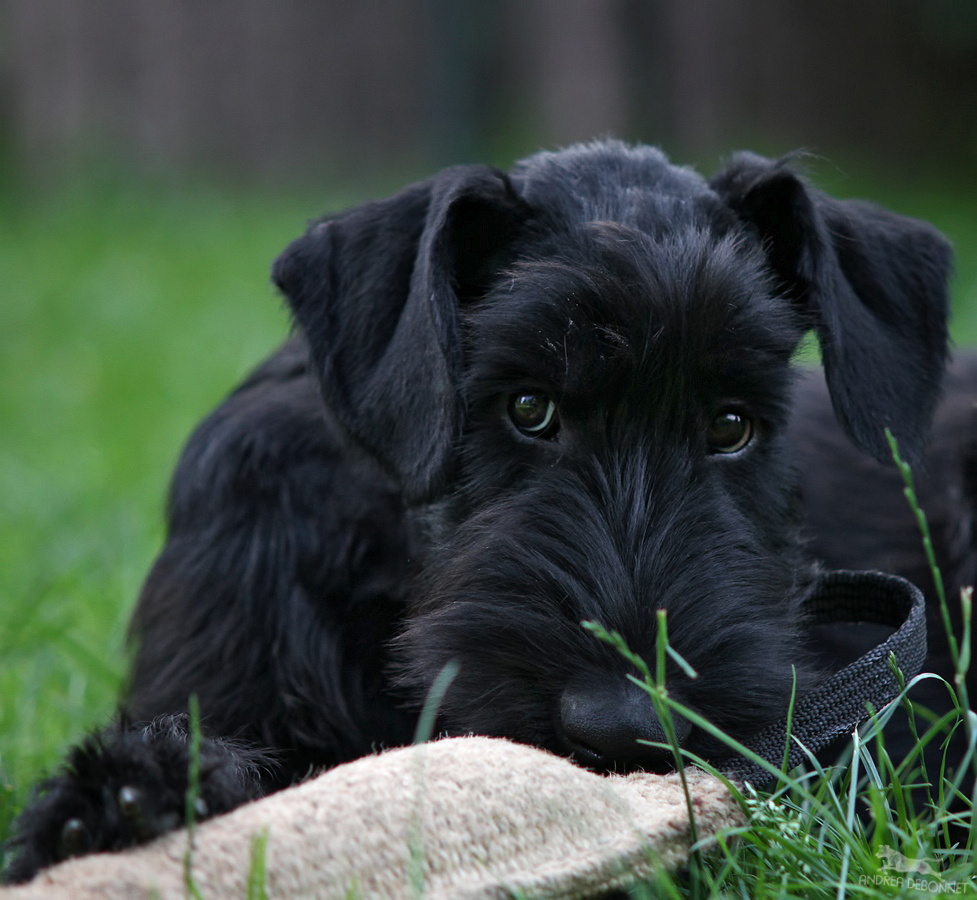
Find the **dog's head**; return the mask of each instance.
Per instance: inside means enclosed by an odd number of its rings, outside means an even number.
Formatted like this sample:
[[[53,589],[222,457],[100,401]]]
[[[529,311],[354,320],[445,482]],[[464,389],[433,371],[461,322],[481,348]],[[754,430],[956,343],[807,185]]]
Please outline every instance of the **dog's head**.
[[[604,143],[533,156],[507,174],[484,166],[450,169],[391,198],[324,220],[288,247],[273,274],[307,337],[328,404],[353,439],[387,467],[433,533],[415,608],[401,641],[406,681],[423,690],[450,659],[461,667],[441,706],[447,729],[508,736],[569,753],[596,767],[658,764],[661,754],[637,742],[665,736],[647,698],[624,678],[630,665],[579,625],[589,619],[619,632],[636,654],[654,660],[657,609],[666,610],[670,643],[700,674],[692,680],[671,660],[665,670],[671,694],[741,740],[785,713],[796,666],[803,689],[808,673],[799,650],[797,597],[806,573],[797,550],[795,481],[784,441],[790,396],[792,356],[806,331],[816,330],[836,413],[854,441],[879,459],[887,453],[882,429],[889,426],[911,458],[922,448],[946,359],[948,245],[930,226],[861,203],[831,200],[783,165],[744,153],[708,182],[651,149]],[[707,755],[717,748],[681,719],[679,738]]]

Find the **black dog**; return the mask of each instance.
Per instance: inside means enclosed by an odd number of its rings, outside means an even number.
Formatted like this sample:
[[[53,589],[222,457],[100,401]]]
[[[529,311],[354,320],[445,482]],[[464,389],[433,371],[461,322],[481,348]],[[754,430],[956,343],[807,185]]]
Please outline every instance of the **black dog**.
[[[878,460],[888,456],[882,428],[889,425],[913,460],[922,453],[946,363],[948,245],[930,226],[861,203],[833,200],[807,185],[787,165],[744,153],[708,182],[652,149],[610,142],[532,156],[507,174],[488,167],[453,168],[381,201],[315,223],[276,263],[273,276],[295,313],[298,334],[201,425],[182,455],[169,502],[169,538],[146,583],[132,625],[138,647],[122,724],[73,751],[69,773],[52,780],[21,820],[9,877],[20,880],[70,853],[123,846],[177,825],[183,814],[188,736],[181,713],[196,694],[204,726],[200,814],[213,814],[321,768],[411,740],[420,703],[449,661],[459,666],[440,707],[440,731],[505,736],[565,754],[596,770],[665,767],[668,755],[647,745],[665,736],[648,698],[624,678],[631,666],[579,625],[593,619],[621,633],[635,653],[655,657],[656,609],[666,609],[670,642],[701,675],[692,681],[670,663],[666,674],[674,696],[741,741],[785,715],[796,667],[803,692],[819,671],[802,644],[799,599],[816,571],[803,542],[798,462],[809,479],[833,462],[798,450],[789,425],[795,380],[791,359],[807,330],[818,333],[832,406],[849,438]],[[723,748],[682,719],[677,726],[683,745],[708,758]],[[275,765],[261,766],[250,748],[271,749]],[[843,549],[859,524],[844,523]],[[916,549],[893,567],[915,566]]]

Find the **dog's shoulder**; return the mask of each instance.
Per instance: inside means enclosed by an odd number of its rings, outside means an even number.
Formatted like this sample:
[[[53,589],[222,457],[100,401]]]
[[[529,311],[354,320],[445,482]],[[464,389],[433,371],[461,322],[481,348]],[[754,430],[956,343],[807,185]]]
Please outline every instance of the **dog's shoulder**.
[[[317,503],[317,517],[347,518],[358,513],[369,519],[375,507],[399,503],[398,489],[374,461],[351,443],[348,433],[337,425],[322,399],[320,386],[311,369],[305,338],[298,332],[247,376],[208,417],[201,422],[185,444],[171,487],[169,514],[171,528],[186,527],[199,517],[204,522],[219,508],[233,508],[243,502],[274,505],[300,498]]]
[[[834,414],[831,399],[820,369],[805,369],[797,382],[788,439],[788,449],[798,473],[804,498],[805,528],[811,552],[834,568],[872,568],[899,573],[925,588],[932,582],[922,553],[920,531],[903,491],[903,481],[894,464],[878,461],[849,442]],[[949,367],[942,399],[936,410],[925,451],[912,469],[916,497],[927,518],[943,576],[956,589],[977,575],[977,353],[958,353]]]
[[[917,474],[926,479],[936,474],[936,470],[949,462],[948,456],[952,455],[958,468],[971,460],[977,468],[977,351],[970,350],[956,353],[948,365],[940,401],[935,411],[928,443]],[[863,467],[887,471],[895,475],[894,467],[876,461],[850,443],[838,422],[823,371],[819,366],[801,366],[797,373],[789,434],[792,447],[803,469],[806,462],[823,458],[827,450],[831,456],[843,452],[845,456],[844,470],[852,471]]]

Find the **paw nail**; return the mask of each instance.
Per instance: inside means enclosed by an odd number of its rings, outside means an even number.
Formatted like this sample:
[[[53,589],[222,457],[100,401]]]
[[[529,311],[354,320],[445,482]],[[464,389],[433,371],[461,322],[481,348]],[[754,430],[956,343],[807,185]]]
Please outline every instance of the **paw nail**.
[[[81,819],[73,818],[66,821],[61,831],[61,842],[65,854],[69,856],[79,855],[87,849],[88,841],[87,832],[84,824]]]
[[[137,817],[141,812],[141,794],[139,790],[130,786],[124,786],[119,790],[118,797],[118,803],[121,811],[124,816],[131,819]]]
[[[202,818],[207,816],[209,811],[206,803],[203,798],[197,797],[194,802],[194,810],[197,817]]]

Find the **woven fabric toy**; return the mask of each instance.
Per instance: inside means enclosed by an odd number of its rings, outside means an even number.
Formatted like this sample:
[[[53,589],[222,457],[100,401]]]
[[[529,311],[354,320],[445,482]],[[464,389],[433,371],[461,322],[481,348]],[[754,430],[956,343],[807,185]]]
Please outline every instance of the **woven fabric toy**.
[[[514,891],[528,897],[587,897],[601,889],[627,885],[658,867],[674,868],[687,861],[691,840],[688,806],[678,775],[598,776],[550,753],[499,739],[466,736],[398,749],[340,766],[306,782],[198,826],[192,860],[192,877],[204,898],[245,898],[255,838],[266,834],[266,884],[268,897],[444,898],[507,897]],[[148,897],[183,898],[187,895],[183,868],[188,836],[183,830],[125,853],[95,855],[68,861],[42,873],[30,884],[0,891],[3,900],[77,900]],[[686,771],[695,813],[696,836],[700,841],[743,821],[741,810],[721,781],[693,768]]]

